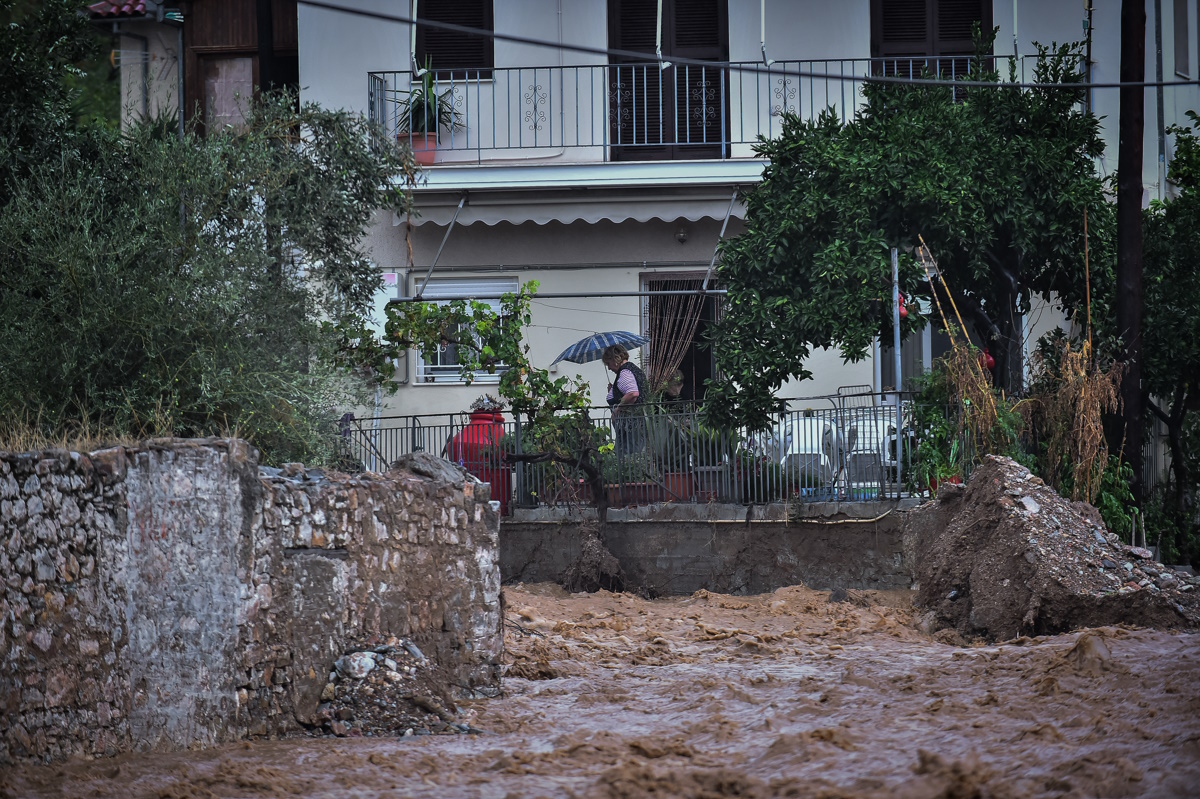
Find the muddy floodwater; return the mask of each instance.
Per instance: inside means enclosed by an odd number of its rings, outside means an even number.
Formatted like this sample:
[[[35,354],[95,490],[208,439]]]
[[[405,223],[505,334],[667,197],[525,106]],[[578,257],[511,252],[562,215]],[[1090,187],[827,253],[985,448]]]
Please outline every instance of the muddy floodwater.
[[[502,698],[462,704],[476,735],[258,741],[209,750],[13,769],[0,779],[0,796],[44,797],[513,797],[1200,797],[1200,636],[1108,627],[996,645],[966,645],[917,630],[907,593],[850,592],[834,603],[830,594],[797,587],[749,598],[707,594],[649,601],[622,594],[569,595],[553,585],[506,588],[509,673]]]

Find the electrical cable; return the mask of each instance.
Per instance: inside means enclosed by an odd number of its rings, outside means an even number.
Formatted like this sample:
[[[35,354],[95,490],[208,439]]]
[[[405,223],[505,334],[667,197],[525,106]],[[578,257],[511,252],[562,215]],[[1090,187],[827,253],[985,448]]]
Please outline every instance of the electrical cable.
[[[1200,78],[1183,80],[1050,83],[1028,82],[1003,82],[926,78],[907,78],[878,75],[850,75],[799,70],[795,72],[773,69],[756,62],[736,62],[698,59],[672,55],[671,64],[704,67],[722,67],[734,72],[775,75],[781,74],[830,81],[958,88],[981,88],[1064,89],[1072,90],[1200,86]],[[650,64],[653,60],[654,53],[555,42],[545,39],[494,32],[484,29],[344,6],[319,0],[299,0],[297,4],[380,20],[428,27],[478,37],[589,54],[644,59]],[[953,56],[911,56],[909,60],[967,58],[973,56],[957,55]],[[1007,56],[985,56],[989,58],[1003,58]],[[897,58],[876,61],[902,60]]]

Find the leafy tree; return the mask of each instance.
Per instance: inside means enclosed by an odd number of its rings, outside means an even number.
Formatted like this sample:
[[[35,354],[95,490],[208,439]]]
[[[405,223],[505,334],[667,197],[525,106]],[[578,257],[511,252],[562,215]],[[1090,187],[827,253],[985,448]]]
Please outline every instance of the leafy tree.
[[[1195,411],[1200,408],[1200,271],[1196,269],[1200,256],[1200,142],[1194,129],[1175,127],[1176,151],[1170,166],[1171,179],[1180,188],[1177,198],[1164,202],[1153,201],[1144,218],[1144,280],[1145,322],[1143,328],[1143,385],[1148,394],[1147,408],[1166,425],[1171,455],[1171,469],[1174,477],[1173,502],[1175,513],[1182,517],[1189,508],[1197,474],[1197,449],[1188,446]],[[1200,119],[1195,112],[1188,112],[1193,123],[1200,124]]]
[[[1103,259],[1112,216],[1092,160],[1103,151],[1096,117],[1081,110],[1080,48],[1041,48],[1033,80],[1063,87],[1023,90],[1004,85],[988,57],[974,58],[967,78],[996,84],[978,88],[867,83],[864,87],[865,104],[850,122],[842,125],[832,110],[809,122],[786,115],[779,138],[758,143],[756,152],[769,160],[761,183],[746,193],[746,232],[723,246],[719,275],[728,289],[728,309],[713,338],[723,380],[709,388],[709,411],[715,419],[765,426],[782,404],[772,396],[786,379],[811,377],[803,363],[814,347],[838,348],[847,360],[861,360],[878,334],[891,341],[891,246],[901,247],[901,282],[904,295],[929,297],[933,289],[909,253],[923,235],[966,322],[997,359],[995,374],[1000,386],[1012,388],[1020,382],[1019,319],[1034,297],[1055,298],[1067,309],[1076,308],[1084,293],[1084,211],[1089,212],[1093,257]],[[921,322],[911,314],[902,332],[911,333]],[[981,52],[991,47],[976,36]]]
[[[334,440],[336,408],[354,403],[368,383],[387,380],[391,365],[379,358],[365,325],[380,277],[359,243],[377,208],[408,209],[408,196],[393,179],[413,175],[413,163],[396,147],[372,148],[368,124],[350,115],[297,104],[291,95],[270,96],[252,108],[244,126],[201,137],[147,124],[123,137],[104,126],[76,126],[56,50],[70,51],[83,34],[69,5],[47,3],[46,10],[4,32],[19,54],[0,82],[19,108],[30,109],[45,126],[34,136],[4,114],[13,136],[0,152],[4,194],[0,206],[0,250],[6,254],[0,286],[0,417],[29,420],[52,432],[84,423],[123,434],[203,435],[235,430],[263,449],[267,460],[327,459]],[[25,90],[11,84],[32,65],[54,70],[55,81],[30,80]]]
[[[457,300],[442,304],[418,302],[389,306],[383,355],[389,358],[399,357],[408,348],[431,350],[441,345],[456,344],[460,373],[465,383],[472,383],[477,372],[500,373],[499,394],[508,401],[513,411],[528,416],[521,453],[507,453],[507,458],[528,463],[556,463],[584,472],[601,519],[606,519],[607,503],[603,464],[605,453],[613,448],[604,432],[595,426],[589,416],[588,386],[564,375],[552,380],[548,371],[531,365],[528,356],[529,346],[523,342],[522,329],[530,323],[530,302],[539,284],[530,280],[517,292],[503,295],[499,315],[484,302]]]

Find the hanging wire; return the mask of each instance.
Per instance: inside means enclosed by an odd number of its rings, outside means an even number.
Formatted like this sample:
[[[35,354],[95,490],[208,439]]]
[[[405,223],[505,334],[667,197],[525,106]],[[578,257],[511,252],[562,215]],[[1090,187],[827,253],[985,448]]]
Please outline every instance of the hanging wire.
[[[800,70],[789,74],[798,77],[832,81],[923,86],[940,86],[952,88],[984,88],[1063,89],[1072,90],[1200,86],[1200,78],[1182,80],[1051,83],[978,81],[930,78],[906,78],[882,75],[850,75]],[[653,53],[557,42],[545,39],[496,32],[484,29],[344,6],[319,0],[298,0],[298,4],[368,18],[415,25],[461,33],[471,36],[590,54],[653,60]],[[757,74],[772,74],[772,69],[757,63],[698,59],[672,55],[672,64],[705,67],[723,67],[735,72],[747,72]]]

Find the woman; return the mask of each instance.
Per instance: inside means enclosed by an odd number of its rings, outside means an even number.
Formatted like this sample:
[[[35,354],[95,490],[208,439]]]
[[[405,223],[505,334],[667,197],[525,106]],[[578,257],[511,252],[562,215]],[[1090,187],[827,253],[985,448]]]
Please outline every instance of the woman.
[[[642,370],[628,359],[628,350],[619,344],[607,347],[602,354],[602,360],[606,367],[615,374],[615,379],[609,384],[606,398],[612,412],[616,452],[619,456],[643,451],[645,445],[645,423],[642,404],[647,396],[646,378]]]

